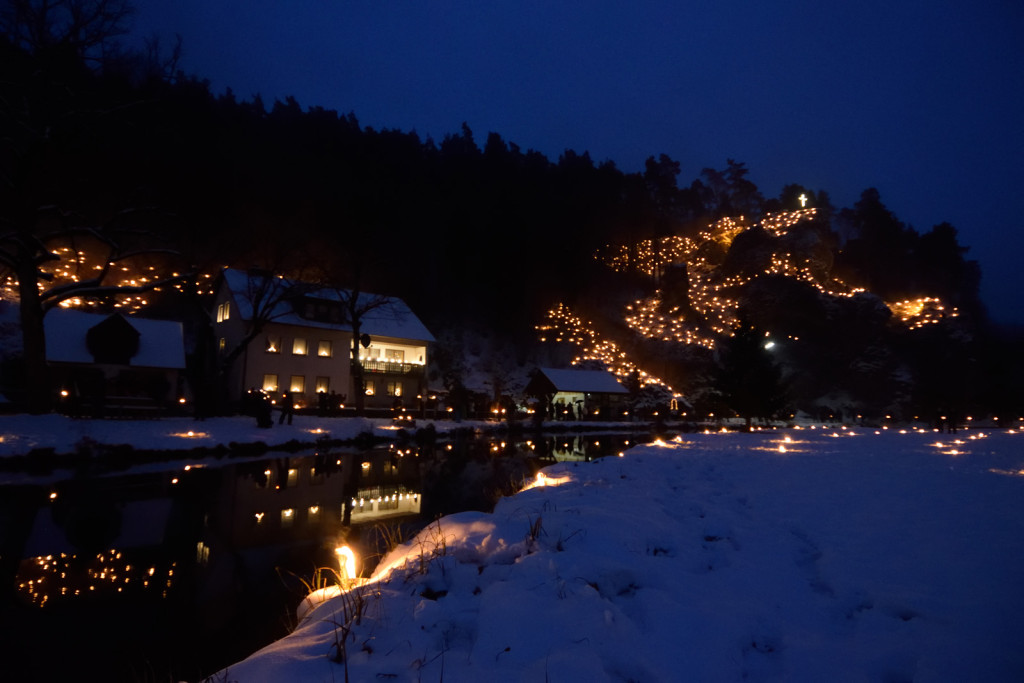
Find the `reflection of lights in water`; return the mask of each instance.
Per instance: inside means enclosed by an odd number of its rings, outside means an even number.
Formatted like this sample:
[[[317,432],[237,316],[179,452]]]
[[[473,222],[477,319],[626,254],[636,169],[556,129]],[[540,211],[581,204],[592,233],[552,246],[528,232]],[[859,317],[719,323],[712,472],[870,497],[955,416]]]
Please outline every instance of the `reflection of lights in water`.
[[[189,430],[185,432],[177,432],[169,434],[170,436],[189,439],[194,438],[208,438],[209,434],[205,432],[197,432],[193,430]]]
[[[85,555],[61,553],[25,559],[21,562],[16,579],[16,592],[31,604],[41,607],[57,602],[67,603],[78,598],[109,598],[119,594],[131,596],[160,591],[160,597],[167,597],[168,591],[173,585],[176,562],[160,565],[146,563],[140,565],[125,559],[120,551],[113,549],[92,555]],[[148,581],[149,576],[156,580],[152,583]],[[148,570],[141,569],[148,564]]]
[[[1024,477],[1024,469],[1016,470],[1007,470],[995,468],[990,468],[988,471],[992,473],[998,474],[1006,476],[1017,476]]]

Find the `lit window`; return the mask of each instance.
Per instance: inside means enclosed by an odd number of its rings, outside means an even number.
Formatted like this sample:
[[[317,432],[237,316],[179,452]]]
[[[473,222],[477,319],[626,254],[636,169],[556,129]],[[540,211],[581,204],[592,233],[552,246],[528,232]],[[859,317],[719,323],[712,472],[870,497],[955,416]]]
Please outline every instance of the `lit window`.
[[[291,393],[302,394],[305,392],[305,380],[304,376],[295,376],[291,376],[289,385]]]
[[[309,523],[315,523],[319,522],[321,509],[319,505],[313,505],[308,508],[308,519],[307,517]]]
[[[219,323],[228,320],[230,316],[230,302],[224,302],[218,305],[216,315],[216,321]]]
[[[199,541],[196,546],[196,560],[198,564],[205,565],[209,563],[210,547],[202,541]]]
[[[272,393],[277,391],[278,387],[278,374],[265,374],[263,378],[263,385],[262,387],[263,391]]]
[[[387,396],[393,396],[398,397],[402,396],[402,382],[387,382]]]
[[[258,525],[262,523],[264,518],[265,514],[264,512],[256,512],[254,515],[255,523]]]
[[[281,528],[290,528],[294,521],[295,514],[293,508],[290,508],[281,510]]]
[[[297,483],[298,474],[298,470],[290,467],[287,471],[287,487],[294,487]]]
[[[365,382],[365,395],[369,396],[373,396],[375,392],[374,389],[374,384],[372,380],[370,380]]]
[[[218,348],[219,352],[223,353],[225,351],[226,347],[226,339],[222,337],[220,337],[218,343]]]
[[[268,353],[280,353],[281,344],[280,343],[280,337],[276,335],[269,335],[266,337],[265,352]]]
[[[318,393],[322,392],[327,394],[330,390],[330,378],[323,376],[317,376],[316,379],[316,392]]]
[[[404,362],[404,350],[398,349],[388,349],[386,352],[386,359],[390,361],[397,362]]]
[[[318,356],[328,358],[332,356],[332,342],[329,340],[321,340],[318,344]]]
[[[294,355],[307,355],[307,344],[305,338],[295,338],[293,342],[292,353]]]

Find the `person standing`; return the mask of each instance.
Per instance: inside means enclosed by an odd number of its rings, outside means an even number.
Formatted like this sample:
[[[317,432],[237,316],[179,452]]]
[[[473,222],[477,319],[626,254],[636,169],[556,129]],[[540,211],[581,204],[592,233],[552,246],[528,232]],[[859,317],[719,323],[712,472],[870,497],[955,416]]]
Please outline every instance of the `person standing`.
[[[281,414],[279,418],[279,425],[284,423],[287,416],[287,423],[291,426],[293,417],[294,405],[294,400],[291,392],[284,392],[281,403]]]

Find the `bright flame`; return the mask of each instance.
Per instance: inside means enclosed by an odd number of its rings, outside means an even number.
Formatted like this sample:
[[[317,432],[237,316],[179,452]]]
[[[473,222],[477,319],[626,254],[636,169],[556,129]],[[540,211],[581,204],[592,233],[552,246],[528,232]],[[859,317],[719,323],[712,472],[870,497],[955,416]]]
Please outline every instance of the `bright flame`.
[[[348,545],[335,547],[335,552],[338,556],[339,560],[339,568],[343,581],[353,581],[356,577],[356,558],[353,550]]]
[[[573,481],[571,475],[564,472],[558,475],[550,475],[542,471],[537,473],[535,480],[531,483],[525,486],[524,491],[536,487],[557,486]]]

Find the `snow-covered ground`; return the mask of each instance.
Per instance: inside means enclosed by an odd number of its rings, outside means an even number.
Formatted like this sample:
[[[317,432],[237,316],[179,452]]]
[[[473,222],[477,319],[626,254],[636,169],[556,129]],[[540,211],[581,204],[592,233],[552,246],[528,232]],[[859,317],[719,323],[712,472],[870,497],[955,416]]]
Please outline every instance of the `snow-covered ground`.
[[[310,607],[294,633],[222,672],[212,680],[267,681],[703,681],[764,680],[827,681],[1021,681],[1024,675],[1024,434],[1012,432],[907,433],[818,429],[771,433],[695,435],[635,448],[618,458],[555,465],[542,472],[544,483],[500,501],[493,514],[463,513],[444,518],[386,557],[366,584]]]

